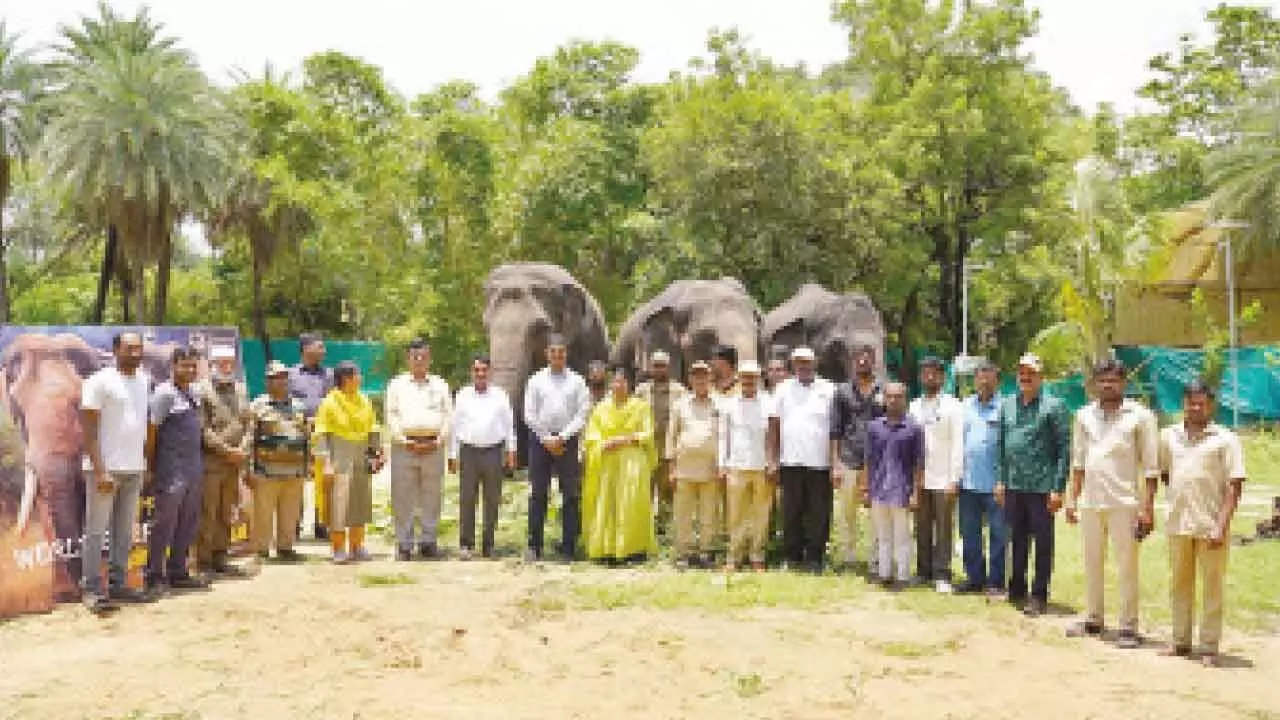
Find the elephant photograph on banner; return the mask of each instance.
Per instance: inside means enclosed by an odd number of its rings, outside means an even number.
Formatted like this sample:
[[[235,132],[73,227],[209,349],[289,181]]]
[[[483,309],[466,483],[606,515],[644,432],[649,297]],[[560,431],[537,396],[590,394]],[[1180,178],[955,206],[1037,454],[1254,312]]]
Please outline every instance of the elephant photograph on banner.
[[[85,378],[113,363],[112,338],[121,332],[137,332],[144,337],[143,369],[155,383],[168,378],[173,349],[193,345],[203,350],[215,344],[239,348],[238,332],[235,328],[57,327],[0,327],[0,617],[49,609],[56,602],[73,601],[79,597],[80,559],[86,492],[80,412],[81,387]],[[201,362],[202,371],[207,373],[207,362]]]

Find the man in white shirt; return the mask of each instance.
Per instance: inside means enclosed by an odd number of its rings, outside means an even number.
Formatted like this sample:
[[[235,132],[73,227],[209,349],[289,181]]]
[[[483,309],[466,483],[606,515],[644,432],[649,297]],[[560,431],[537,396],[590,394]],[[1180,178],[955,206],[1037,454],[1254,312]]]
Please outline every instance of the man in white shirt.
[[[92,612],[100,615],[115,609],[109,598],[135,602],[144,596],[126,587],[126,577],[139,498],[146,468],[145,452],[148,424],[149,377],[140,369],[144,343],[138,333],[128,332],[116,335],[111,343],[116,366],[100,370],[86,380],[82,388],[82,425],[84,432],[85,466],[89,474],[86,495],[85,535],[82,552],[84,604]],[[102,555],[104,535],[109,533],[109,588],[102,588]]]
[[[943,362],[935,357],[926,357],[921,361],[920,374],[923,395],[911,402],[908,413],[923,430],[925,459],[924,466],[923,491],[915,514],[917,575],[924,581],[933,580],[937,592],[946,594],[951,592],[955,505],[963,472],[964,442],[964,408],[955,397],[941,392],[945,374]]]
[[[721,493],[717,472],[718,402],[711,395],[711,369],[707,362],[700,360],[691,364],[690,377],[691,392],[674,405],[668,437],[669,453],[672,458],[669,481],[674,487],[675,558],[681,566],[709,564],[719,532],[718,505]],[[697,528],[695,541],[695,519]]]
[[[826,546],[829,538],[833,496],[833,481],[830,474],[833,406],[835,385],[815,375],[815,353],[809,347],[798,347],[791,353],[794,376],[780,384],[775,392],[771,433],[777,439],[771,446],[775,452],[772,465],[778,467],[782,493],[783,535],[786,559],[789,564],[821,573],[824,566]]]
[[[562,559],[572,561],[575,556],[580,527],[581,467],[578,445],[592,405],[587,386],[582,376],[567,367],[567,344],[559,334],[550,336],[547,351],[548,365],[529,378],[524,397],[524,419],[531,432],[529,451],[528,472],[531,489],[528,518],[529,530],[526,560],[531,562],[542,559],[544,528],[551,478],[554,474],[558,479],[563,505],[561,510],[562,542],[559,552]]]
[[[1071,451],[1072,475],[1066,502],[1066,516],[1068,523],[1081,523],[1082,531],[1087,607],[1086,619],[1068,631],[1069,637],[1101,636],[1104,624],[1104,566],[1108,539],[1115,556],[1121,598],[1117,646],[1126,649],[1138,648],[1139,576],[1139,540],[1152,529],[1152,517],[1142,501],[1146,494],[1144,483],[1154,488],[1158,474],[1158,425],[1153,413],[1135,401],[1125,399],[1126,371],[1122,362],[1110,359],[1097,363],[1092,376],[1097,399],[1074,414]]]
[[[514,416],[509,398],[503,389],[489,383],[490,359],[482,354],[473,360],[471,370],[472,384],[459,390],[454,406],[451,430],[448,436],[448,468],[450,473],[460,473],[460,558],[470,560],[474,551],[477,496],[483,495],[483,520],[482,555],[487,558],[492,556],[504,474],[515,467],[516,440]]]
[[[418,548],[423,559],[438,557],[437,529],[441,510],[441,482],[445,467],[442,445],[449,433],[449,419],[452,414],[452,402],[448,385],[441,377],[429,374],[431,359],[430,348],[423,339],[415,339],[407,350],[408,372],[398,375],[388,384],[385,395],[386,421],[391,447],[389,471],[397,547],[397,560],[410,560],[414,546],[415,515],[421,520]]]
[[[720,410],[718,453],[718,466],[721,479],[727,486],[727,510],[730,540],[726,568],[732,571],[740,559],[746,556],[757,573],[765,569],[765,551],[776,478],[769,472],[767,447],[769,418],[772,412],[770,399],[760,391],[761,372],[757,362],[745,361],[739,369],[740,395],[722,399]]]

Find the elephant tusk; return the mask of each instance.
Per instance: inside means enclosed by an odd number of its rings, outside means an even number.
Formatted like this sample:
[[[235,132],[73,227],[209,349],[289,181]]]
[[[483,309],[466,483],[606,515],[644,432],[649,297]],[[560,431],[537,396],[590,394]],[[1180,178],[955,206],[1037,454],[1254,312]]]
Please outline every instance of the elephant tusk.
[[[26,531],[34,505],[37,486],[37,475],[35,469],[27,464],[24,480],[24,487],[17,517],[17,535],[21,536]]]

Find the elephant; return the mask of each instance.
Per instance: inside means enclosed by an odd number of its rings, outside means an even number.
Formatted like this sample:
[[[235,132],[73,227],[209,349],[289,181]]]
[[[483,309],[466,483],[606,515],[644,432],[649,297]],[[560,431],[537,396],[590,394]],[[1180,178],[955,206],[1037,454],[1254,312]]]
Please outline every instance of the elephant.
[[[810,347],[817,354],[817,374],[834,382],[847,382],[853,374],[851,352],[858,347],[868,345],[874,349],[877,376],[883,379],[885,375],[885,331],[881,315],[869,298],[861,293],[836,294],[817,284],[810,283],[801,286],[795,294],[765,316],[762,332],[765,342],[776,348],[790,350],[802,345]]]
[[[611,358],[613,362],[629,370],[633,380],[640,369],[646,368],[651,352],[665,350],[671,357],[671,377],[685,380],[689,366],[696,360],[710,360],[717,345],[731,345],[737,350],[739,362],[749,360],[758,362],[762,354],[759,331],[761,316],[758,306],[738,280],[731,277],[712,280],[678,280],[634,312],[621,327]]]
[[[80,406],[82,380],[104,366],[103,354],[74,334],[49,335],[29,333],[16,336],[1,356],[5,411],[24,443],[24,481],[14,525],[17,532],[22,535],[32,523],[50,522],[55,540],[64,551],[73,549],[83,530],[85,481],[81,467],[82,437]],[[63,599],[75,596],[79,565],[63,557],[58,560],[55,573],[55,592]]]
[[[523,467],[527,457],[527,427],[523,420],[523,392],[529,377],[546,363],[545,354],[548,340],[552,334],[562,335],[567,343],[568,366],[585,377],[590,361],[607,359],[609,350],[608,331],[604,316],[597,301],[576,279],[560,266],[541,263],[516,262],[501,265],[491,271],[484,285],[486,304],[482,319],[488,335],[491,364],[490,381],[504,389],[511,400],[516,420],[520,463]]]

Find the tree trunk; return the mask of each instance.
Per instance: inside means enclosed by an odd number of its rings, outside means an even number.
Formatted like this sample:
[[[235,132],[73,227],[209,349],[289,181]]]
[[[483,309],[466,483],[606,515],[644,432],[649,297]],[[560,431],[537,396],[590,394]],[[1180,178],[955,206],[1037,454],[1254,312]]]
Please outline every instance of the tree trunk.
[[[903,308],[902,319],[898,332],[899,344],[902,360],[897,380],[905,383],[910,387],[915,376],[914,339],[911,331],[912,321],[917,316],[919,309],[919,301],[920,287],[918,283],[906,298]]]
[[[114,224],[108,224],[102,263],[100,270],[96,298],[91,317],[91,323],[97,325],[103,324],[112,277],[116,272],[116,260],[117,232]]]
[[[252,322],[254,331],[263,348],[265,361],[269,363],[272,359],[270,341],[266,324],[265,312],[262,299],[262,278],[264,270],[261,255],[255,248],[252,253]]]
[[[152,324],[158,326],[165,325],[167,311],[167,304],[170,282],[172,258],[172,228],[166,228],[162,231],[161,250],[157,270]]]
[[[131,264],[129,269],[133,285],[131,289],[133,296],[132,304],[134,308],[138,325],[145,324],[147,320],[146,306],[146,297],[145,264],[139,261]]]

